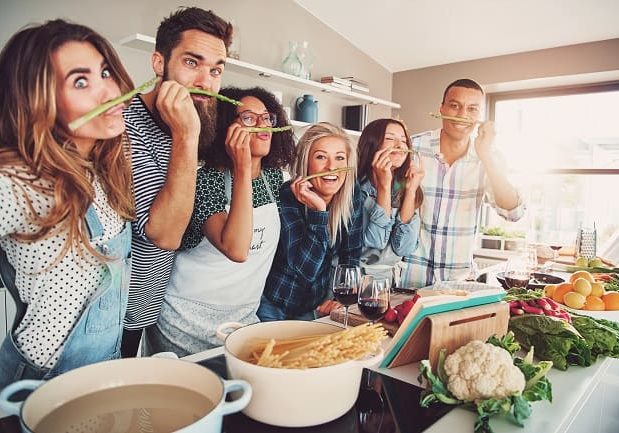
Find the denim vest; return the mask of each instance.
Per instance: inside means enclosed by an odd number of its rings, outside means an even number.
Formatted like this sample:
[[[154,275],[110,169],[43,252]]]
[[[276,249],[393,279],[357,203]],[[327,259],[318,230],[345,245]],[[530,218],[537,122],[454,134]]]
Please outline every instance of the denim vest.
[[[103,279],[72,330],[66,338],[64,346],[56,363],[51,369],[38,366],[26,358],[16,346],[13,334],[19,325],[27,308],[20,298],[15,283],[15,270],[8,262],[4,253],[0,254],[0,274],[5,285],[17,305],[17,312],[11,331],[6,337],[0,347],[0,389],[12,382],[23,379],[50,379],[67,371],[92,363],[120,357],[120,349],[124,318],[128,297],[128,290],[130,271],[131,223],[126,223],[122,231],[99,247],[98,251],[111,259],[103,262],[106,269]],[[86,211],[85,220],[91,241],[103,235],[103,228],[92,204]]]

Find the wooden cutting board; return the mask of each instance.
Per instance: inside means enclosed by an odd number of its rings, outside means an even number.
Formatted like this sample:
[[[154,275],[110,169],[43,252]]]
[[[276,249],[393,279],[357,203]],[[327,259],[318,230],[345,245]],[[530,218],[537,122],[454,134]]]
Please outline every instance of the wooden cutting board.
[[[348,326],[356,326],[369,322],[369,320],[362,315],[356,305],[352,305],[349,307],[348,318]],[[396,293],[391,295],[390,304],[392,306],[398,305],[404,301],[413,297],[412,295]],[[341,323],[344,323],[345,311],[343,307],[331,311],[330,316],[331,320]],[[393,336],[398,330],[399,326],[397,322],[392,323],[388,323],[383,320],[379,321],[387,331],[390,336]]]

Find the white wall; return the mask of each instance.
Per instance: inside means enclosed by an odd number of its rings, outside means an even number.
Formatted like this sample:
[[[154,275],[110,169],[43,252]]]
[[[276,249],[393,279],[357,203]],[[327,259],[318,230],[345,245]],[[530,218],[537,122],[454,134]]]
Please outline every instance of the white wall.
[[[192,2],[172,0],[108,0],[104,2],[81,0],[1,0],[0,13],[0,44],[4,45],[11,35],[26,24],[56,18],[65,18],[94,28],[114,43],[127,35],[137,33],[155,35],[157,26],[162,19],[180,6],[190,5],[212,10],[223,18],[234,21],[240,30],[241,50],[241,60],[278,70],[287,53],[289,40],[308,41],[315,58],[312,74],[314,79],[324,75],[356,76],[365,80],[370,84],[371,94],[383,99],[391,99],[392,75],[385,69],[291,0],[196,0]],[[115,45],[136,84],[143,82],[152,76],[150,65],[150,53]],[[319,103],[319,119],[340,122],[340,105],[333,102],[330,96],[316,92]],[[224,84],[233,84],[242,86],[261,85],[268,87],[268,83],[224,73]],[[391,110],[381,106],[370,106],[370,119],[391,115]],[[285,93],[284,106],[304,92],[298,90],[282,89]]]

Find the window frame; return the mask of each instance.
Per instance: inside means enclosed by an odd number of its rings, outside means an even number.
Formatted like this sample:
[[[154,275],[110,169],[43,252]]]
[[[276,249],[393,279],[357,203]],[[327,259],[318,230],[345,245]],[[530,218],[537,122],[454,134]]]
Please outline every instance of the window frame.
[[[486,104],[488,111],[488,119],[494,121],[495,117],[496,103],[502,101],[543,97],[572,95],[613,91],[619,91],[619,81],[608,81],[604,82],[554,87],[549,87],[499,92],[488,93]],[[619,175],[619,168],[567,168],[543,170],[542,174],[561,175],[567,174],[582,175]]]

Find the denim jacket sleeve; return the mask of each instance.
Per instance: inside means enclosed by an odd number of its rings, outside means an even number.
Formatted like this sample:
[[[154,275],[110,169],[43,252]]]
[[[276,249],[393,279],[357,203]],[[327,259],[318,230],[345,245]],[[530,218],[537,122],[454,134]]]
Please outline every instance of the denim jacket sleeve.
[[[412,254],[416,249],[419,241],[420,219],[418,212],[416,211],[408,224],[402,222],[398,213],[393,227],[390,241],[393,251],[399,256],[406,256]]]
[[[323,212],[307,210],[305,206],[298,202],[290,190],[289,183],[283,185],[281,195],[281,211],[280,215],[281,223],[280,244],[285,246],[288,264],[300,277],[307,281],[312,282],[316,280],[327,253],[329,246],[328,221],[328,212]]]
[[[363,219],[363,244],[365,248],[374,248],[382,251],[388,244],[395,218],[387,216],[385,210],[376,203],[376,193],[375,189],[367,179],[361,185],[361,194],[363,198],[362,221]]]

